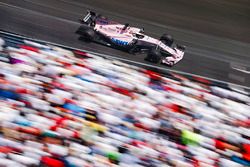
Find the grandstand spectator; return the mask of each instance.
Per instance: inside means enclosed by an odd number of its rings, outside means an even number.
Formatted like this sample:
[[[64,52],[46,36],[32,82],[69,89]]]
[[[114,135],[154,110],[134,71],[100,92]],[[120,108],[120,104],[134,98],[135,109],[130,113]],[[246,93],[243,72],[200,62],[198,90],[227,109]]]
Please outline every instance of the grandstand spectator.
[[[0,78],[0,166],[36,166],[61,167],[82,166],[86,167],[113,166],[138,166],[163,167],[172,166],[199,167],[203,166],[214,167],[233,167],[250,166],[249,136],[250,100],[249,96],[241,93],[189,80],[183,76],[177,75],[172,75],[165,77],[157,73],[119,62],[84,53],[85,57],[79,57],[80,51],[75,53],[58,47],[48,46],[25,40],[21,43],[8,46],[9,41],[5,41],[0,38],[0,46],[6,45],[8,47],[0,47],[0,55],[10,56],[11,62],[1,61]]]

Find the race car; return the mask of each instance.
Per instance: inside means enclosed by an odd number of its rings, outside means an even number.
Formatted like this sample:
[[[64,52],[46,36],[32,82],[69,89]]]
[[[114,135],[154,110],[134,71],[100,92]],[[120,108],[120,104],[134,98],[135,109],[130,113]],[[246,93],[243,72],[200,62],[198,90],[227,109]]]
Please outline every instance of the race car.
[[[186,47],[181,45],[175,44],[174,48],[172,45],[174,41],[172,37],[167,34],[163,34],[160,39],[156,39],[145,34],[143,28],[138,28],[130,26],[128,23],[122,24],[113,21],[103,16],[92,11],[88,11],[85,17],[81,18],[80,21],[83,24],[77,29],[76,33],[80,35],[80,40],[91,41],[102,44],[107,46],[126,51],[133,54],[142,53],[148,53],[144,60],[156,63],[162,62],[160,63],[170,66],[174,65],[183,59],[185,48]]]

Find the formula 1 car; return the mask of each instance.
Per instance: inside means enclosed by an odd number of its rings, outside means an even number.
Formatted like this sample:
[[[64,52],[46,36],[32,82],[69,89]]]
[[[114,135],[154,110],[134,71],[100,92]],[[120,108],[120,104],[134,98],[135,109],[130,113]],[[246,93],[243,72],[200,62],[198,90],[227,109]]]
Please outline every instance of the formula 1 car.
[[[174,41],[172,37],[167,34],[163,34],[159,40],[151,37],[144,34],[144,28],[138,28],[129,26],[129,24],[121,24],[113,21],[103,16],[92,11],[88,11],[86,16],[80,19],[80,21],[83,24],[77,29],[76,33],[80,35],[79,39],[87,41],[93,41],[99,43],[118,49],[126,51],[133,54],[140,53],[147,53],[145,60],[155,63],[159,63],[160,62],[165,65],[172,66],[179,62],[184,56],[185,46],[183,46],[176,44],[175,47],[172,47]]]

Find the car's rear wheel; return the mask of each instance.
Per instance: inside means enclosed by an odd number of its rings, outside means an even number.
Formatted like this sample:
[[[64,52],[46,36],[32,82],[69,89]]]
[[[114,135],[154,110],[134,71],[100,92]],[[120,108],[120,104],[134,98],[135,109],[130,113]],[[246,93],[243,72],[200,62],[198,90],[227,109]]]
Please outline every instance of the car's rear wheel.
[[[154,63],[158,63],[161,59],[161,52],[160,54],[159,50],[155,49],[151,49],[153,50],[150,50],[148,54],[145,58],[144,60]]]
[[[89,41],[93,41],[95,36],[95,32],[92,28],[88,27],[81,26],[76,32],[77,34],[81,35],[80,39],[83,40]]]
[[[170,47],[171,47],[174,41],[173,37],[171,35],[167,34],[163,34],[160,39],[160,41],[164,43],[166,45]]]

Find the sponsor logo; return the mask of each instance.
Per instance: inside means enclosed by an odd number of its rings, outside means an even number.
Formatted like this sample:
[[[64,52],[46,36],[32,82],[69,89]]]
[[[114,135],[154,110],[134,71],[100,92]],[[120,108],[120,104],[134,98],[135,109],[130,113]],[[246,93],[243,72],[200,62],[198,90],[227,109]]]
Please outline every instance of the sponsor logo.
[[[110,39],[115,43],[119,45],[128,45],[129,43],[130,42],[120,40],[113,38]]]

